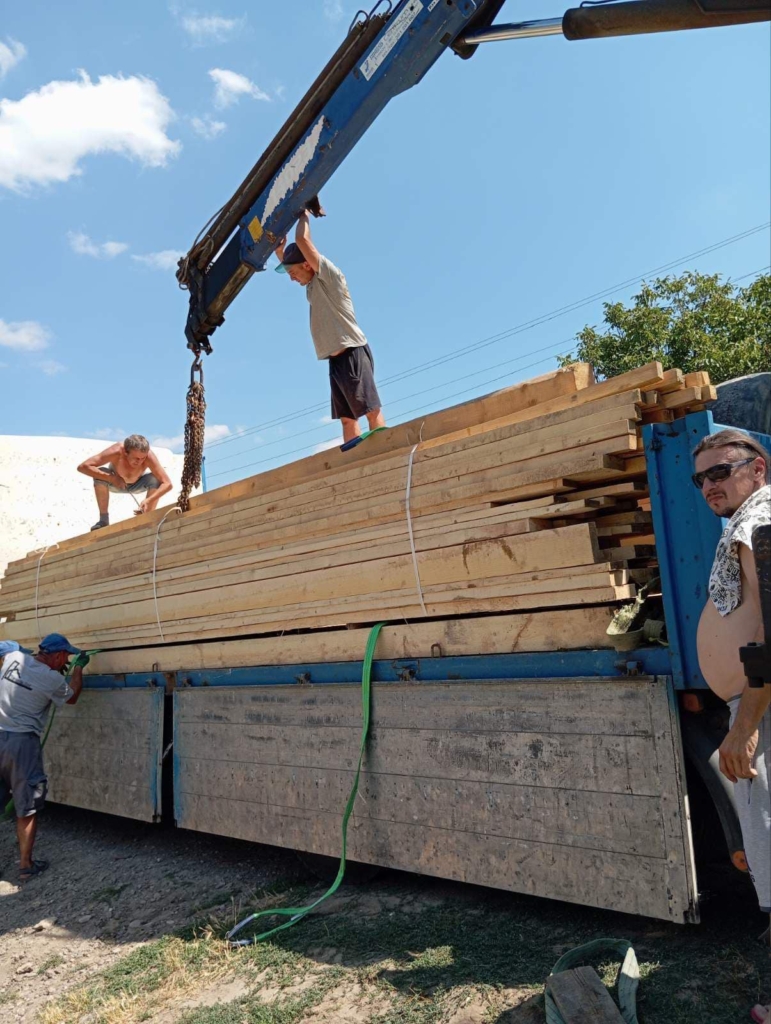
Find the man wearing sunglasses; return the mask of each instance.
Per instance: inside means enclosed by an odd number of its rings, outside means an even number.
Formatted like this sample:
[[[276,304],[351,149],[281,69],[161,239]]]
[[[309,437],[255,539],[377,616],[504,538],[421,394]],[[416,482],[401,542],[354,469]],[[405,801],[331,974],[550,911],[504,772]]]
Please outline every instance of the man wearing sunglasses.
[[[749,688],[738,650],[751,642],[764,642],[759,585],[752,543],[754,529],[771,523],[771,455],[744,431],[729,429],[704,437],[694,451],[694,483],[715,515],[729,520],[718,544],[709,580],[709,597],[700,620],[697,637],[700,668],[710,688],[730,706],[730,729],[719,750],[720,770],[735,786],[735,795],[747,859],[762,911],[771,913],[771,799],[768,792],[771,773],[771,687]]]

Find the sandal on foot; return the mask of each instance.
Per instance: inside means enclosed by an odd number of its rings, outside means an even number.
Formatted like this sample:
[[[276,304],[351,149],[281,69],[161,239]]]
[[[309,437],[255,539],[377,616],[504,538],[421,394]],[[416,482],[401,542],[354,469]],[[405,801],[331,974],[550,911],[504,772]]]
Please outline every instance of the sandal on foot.
[[[19,876],[19,880],[23,883],[43,873],[49,866],[49,862],[45,861],[34,861],[33,859],[31,867],[20,869]]]

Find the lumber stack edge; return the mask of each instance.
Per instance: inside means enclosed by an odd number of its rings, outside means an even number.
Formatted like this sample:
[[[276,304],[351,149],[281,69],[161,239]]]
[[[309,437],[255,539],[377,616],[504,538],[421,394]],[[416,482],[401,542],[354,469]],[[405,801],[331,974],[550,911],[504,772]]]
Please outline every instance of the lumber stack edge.
[[[656,573],[656,553],[640,429],[645,422],[670,422],[715,400],[706,373],[683,374],[654,362],[596,384],[590,366],[580,363],[377,434],[350,452],[324,452],[193,498],[189,514],[164,517],[168,509],[62,542],[57,548],[9,563],[0,588],[0,636],[33,647],[46,631],[64,632],[77,646],[105,648],[90,670],[108,672],[346,660],[361,660],[365,630],[373,621],[390,620],[379,647],[381,657],[425,657],[434,654],[474,654],[608,646],[605,630],[615,610]],[[406,522],[406,473],[413,445],[410,496],[414,552]]]

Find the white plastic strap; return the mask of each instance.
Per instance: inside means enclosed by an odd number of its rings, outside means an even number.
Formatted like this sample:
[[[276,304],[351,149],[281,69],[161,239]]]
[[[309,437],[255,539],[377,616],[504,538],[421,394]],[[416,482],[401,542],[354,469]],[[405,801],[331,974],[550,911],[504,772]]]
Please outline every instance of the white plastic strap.
[[[52,548],[58,548],[58,543],[45,547],[37,561],[35,593],[35,613],[36,627],[38,635],[38,639],[42,641],[42,634],[40,630],[38,612],[39,587],[39,583],[41,564],[42,560],[45,556],[48,550]]]
[[[410,500],[412,476],[413,462],[415,452],[419,446],[420,441],[411,448],[409,457],[406,486],[405,505],[406,518],[411,551],[417,591],[422,611],[425,617],[427,613],[424,601],[415,544],[411,517]]]
[[[165,639],[161,625],[157,593],[157,588],[156,573],[158,548],[161,528],[169,514],[174,511],[180,514],[181,510],[176,504],[170,508],[162,518],[159,523],[156,531],[153,554],[152,580],[154,604],[158,629],[161,640],[165,643]]]

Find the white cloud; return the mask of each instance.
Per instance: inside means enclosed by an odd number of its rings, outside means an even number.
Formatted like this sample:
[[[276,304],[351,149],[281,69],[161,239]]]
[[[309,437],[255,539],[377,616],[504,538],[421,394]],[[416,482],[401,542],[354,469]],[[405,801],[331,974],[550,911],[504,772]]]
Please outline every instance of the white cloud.
[[[67,370],[67,367],[59,361],[52,359],[39,361],[35,364],[37,368],[41,370],[46,376],[55,376]]]
[[[342,0],[324,0],[323,7],[324,16],[329,20],[335,22],[339,21],[344,16],[344,10]]]
[[[173,270],[176,271],[178,262],[185,254],[184,252],[175,250],[165,250],[161,251],[137,255],[132,255],[132,259],[154,270],[169,271]]]
[[[49,330],[36,321],[29,321],[7,322],[0,318],[0,346],[25,351],[39,351],[48,347],[51,335]]]
[[[180,434],[173,436],[158,436],[152,439],[152,444],[158,447],[164,447],[173,450],[184,448],[184,434]],[[204,437],[205,444],[215,441],[227,436],[231,433],[230,429],[227,425],[221,424],[213,424],[205,426]]]
[[[318,423],[322,425],[328,425],[334,422],[332,416],[328,414],[319,418]]]
[[[104,427],[86,433],[86,437],[92,437],[96,439],[110,441],[122,441],[128,436],[128,432],[124,428]]]
[[[26,56],[27,52],[26,47],[21,43],[8,37],[7,44],[0,40],[0,80],[21,61]]]
[[[0,99],[0,185],[22,193],[32,186],[63,182],[82,173],[81,160],[90,155],[109,152],[134,160],[147,167],[162,167],[181,150],[181,144],[165,134],[175,115],[169,102],[153,81],[144,77],[100,76],[96,83],[83,70],[76,81],[53,81],[26,95],[19,101]]]
[[[196,134],[208,140],[214,139],[219,135],[226,130],[227,126],[225,122],[216,120],[208,115],[202,118],[196,117],[190,117],[190,123]]]
[[[257,100],[270,101],[270,96],[244,75],[227,69],[214,68],[207,72],[215,84],[214,104],[217,108],[222,109],[230,106],[239,101],[242,96],[248,96]]]
[[[343,441],[342,437],[338,437],[321,443],[316,445],[313,450],[313,453],[316,454],[342,445]]]
[[[109,241],[102,243],[96,243],[86,234],[82,232],[74,232],[70,231],[67,236],[72,250],[79,255],[87,255],[99,259],[112,259],[126,251],[129,247],[127,243]]]
[[[203,45],[207,43],[220,43],[226,41],[246,26],[246,17],[236,18],[228,18],[216,15],[199,15],[194,13],[179,16],[179,21],[182,27],[197,45]]]

